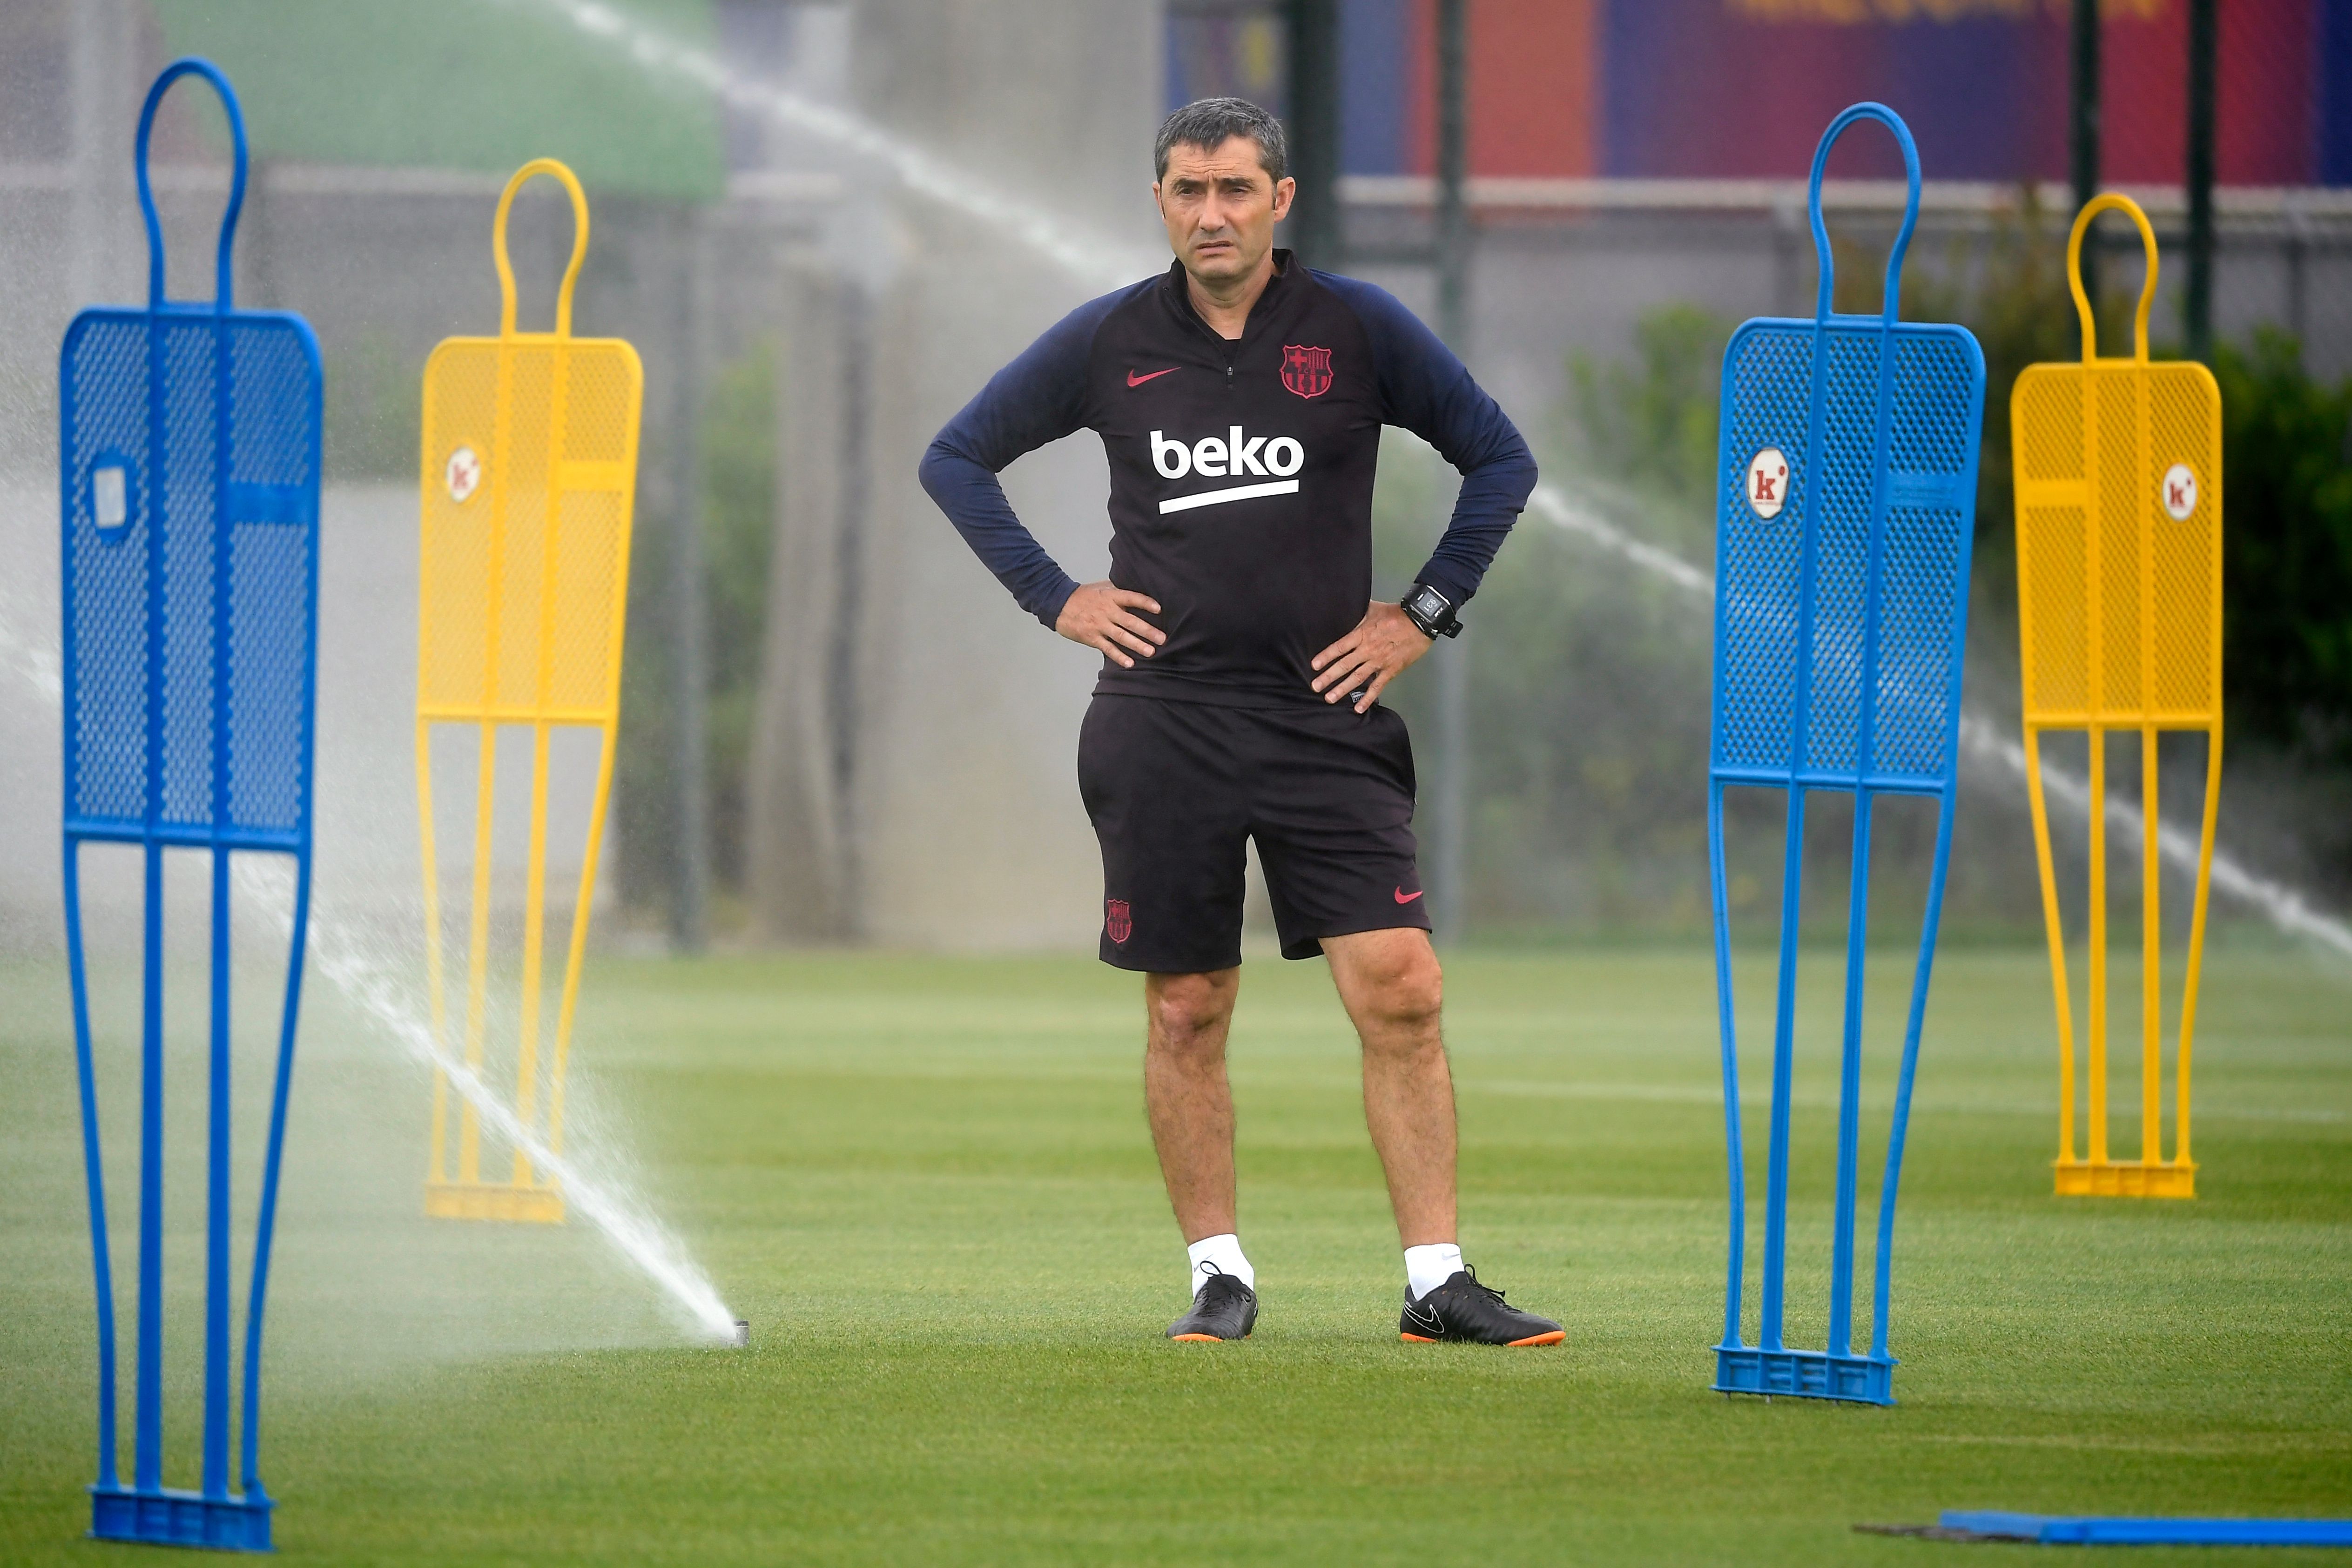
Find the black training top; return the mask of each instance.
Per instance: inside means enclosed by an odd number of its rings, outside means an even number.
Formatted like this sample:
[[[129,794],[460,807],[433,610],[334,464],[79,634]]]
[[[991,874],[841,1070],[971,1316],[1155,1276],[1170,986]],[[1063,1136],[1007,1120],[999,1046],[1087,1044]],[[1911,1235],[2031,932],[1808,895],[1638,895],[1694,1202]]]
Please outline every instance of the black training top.
[[[1076,585],[1017,518],[994,476],[1019,456],[1086,426],[1100,434],[1109,463],[1112,583],[1155,598],[1167,643],[1129,671],[1107,660],[1097,689],[1250,706],[1312,701],[1310,659],[1361,620],[1371,591],[1370,513],[1381,426],[1394,423],[1426,439],[1465,476],[1451,524],[1418,578],[1458,605],[1469,600],[1534,486],[1535,464],[1516,427],[1438,339],[1384,289],[1306,267],[1276,250],[1277,269],[1235,341],[1220,338],[1193,309],[1181,267],[1081,306],[1008,365],[939,434],[920,465],[925,488],[1021,605],[1051,627]]]

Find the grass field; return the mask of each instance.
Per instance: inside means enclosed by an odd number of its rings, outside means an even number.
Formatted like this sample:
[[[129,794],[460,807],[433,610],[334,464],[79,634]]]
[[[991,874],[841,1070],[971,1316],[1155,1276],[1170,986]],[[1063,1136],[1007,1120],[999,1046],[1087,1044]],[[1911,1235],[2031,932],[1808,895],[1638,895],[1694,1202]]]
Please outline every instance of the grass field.
[[[582,1227],[525,1231],[429,1223],[417,1216],[425,1085],[324,987],[310,1013],[275,1297],[264,1465],[287,1560],[362,1563],[1935,1563],[1966,1549],[1853,1533],[1854,1521],[1928,1521],[1942,1509],[2352,1515],[2352,980],[2302,956],[2224,952],[2211,962],[2198,1063],[2200,1199],[2170,1205],[2052,1198],[2053,1057],[2043,968],[2031,954],[1955,951],[1940,965],[1898,1228],[1895,1409],[1727,1399],[1708,1393],[1725,1228],[1712,980],[1703,952],[1465,956],[1450,967],[1449,1021],[1462,1099],[1465,1246],[1484,1273],[1570,1327],[1558,1352],[1401,1345],[1395,1239],[1360,1118],[1350,1041],[1320,965],[1249,964],[1234,1043],[1245,1236],[1265,1304],[1257,1335],[1233,1347],[1167,1344],[1184,1268],[1140,1117],[1134,984],[1091,963],[831,956],[594,966],[579,1062],[604,1130],[755,1333],[749,1354],[680,1348],[645,1287]],[[87,1248],[60,982],[31,964],[1,973],[0,1561],[20,1565],[135,1560],[86,1541],[92,1385]],[[1831,1087],[1826,1006],[1801,1063],[1797,1343],[1819,1343]],[[1892,966],[1875,983],[1880,1094],[1901,977]],[[2231,1562],[2230,1552],[2138,1550],[2133,1564]],[[1742,1007],[1766,1005],[1760,967]]]

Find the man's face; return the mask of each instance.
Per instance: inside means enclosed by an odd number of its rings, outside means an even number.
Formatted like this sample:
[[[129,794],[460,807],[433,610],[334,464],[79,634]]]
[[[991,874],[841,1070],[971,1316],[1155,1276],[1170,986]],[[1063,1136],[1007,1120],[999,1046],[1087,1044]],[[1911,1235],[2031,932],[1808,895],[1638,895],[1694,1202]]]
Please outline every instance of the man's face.
[[[1274,225],[1286,215],[1296,188],[1292,178],[1274,183],[1261,165],[1255,140],[1237,134],[1213,150],[1179,142],[1170,150],[1167,172],[1153,188],[1172,250],[1190,274],[1208,283],[1244,277],[1255,268],[1272,247]]]

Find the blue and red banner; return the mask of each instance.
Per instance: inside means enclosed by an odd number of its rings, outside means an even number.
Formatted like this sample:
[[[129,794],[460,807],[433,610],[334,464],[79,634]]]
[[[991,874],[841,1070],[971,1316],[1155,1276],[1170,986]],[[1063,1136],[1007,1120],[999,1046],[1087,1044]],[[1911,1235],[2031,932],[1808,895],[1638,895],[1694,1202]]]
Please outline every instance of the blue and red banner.
[[[1472,172],[1483,175],[1658,178],[1780,178],[1806,166],[1821,126],[1849,102],[1885,101],[1906,118],[1935,177],[2005,183],[2067,178],[2070,0],[1469,0]],[[2352,184],[2352,0],[2233,0],[2219,7],[2217,173],[2228,185]],[[1342,0],[1343,165],[1349,173],[1428,173],[1434,164],[1434,0]],[[2188,0],[2102,0],[2103,174],[2110,183],[2179,184],[2186,148]],[[1232,90],[1280,105],[1280,26],[1272,9],[1171,16],[1170,103]],[[1892,151],[1859,138],[1834,172],[1857,177],[1893,177]]]

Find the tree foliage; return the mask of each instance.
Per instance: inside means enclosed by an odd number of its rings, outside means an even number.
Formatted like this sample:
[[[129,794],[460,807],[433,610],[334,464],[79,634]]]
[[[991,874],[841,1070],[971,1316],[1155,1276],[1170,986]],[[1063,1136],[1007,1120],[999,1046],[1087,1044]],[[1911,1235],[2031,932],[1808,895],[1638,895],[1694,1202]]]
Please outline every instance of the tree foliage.
[[[2305,371],[2294,340],[2265,329],[2245,348],[2218,347],[2212,365],[2221,387],[2224,425],[2224,671],[2231,727],[2321,761],[2352,765],[2352,380],[2325,384]]]
[[[1598,469],[1614,480],[1654,492],[1664,501],[1707,514],[1717,457],[1718,369],[1729,331],[1727,321],[1697,305],[1666,305],[1644,315],[1636,325],[1634,361],[1600,361],[1580,351],[1570,356],[1568,366],[1573,410],[1586,453]]]

